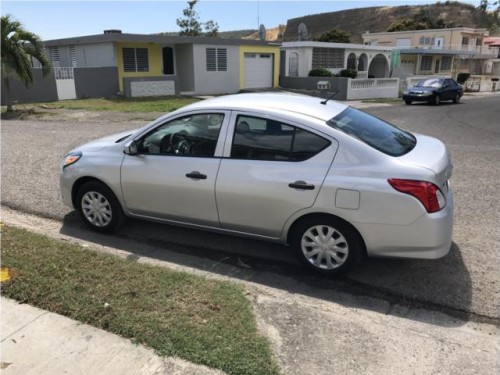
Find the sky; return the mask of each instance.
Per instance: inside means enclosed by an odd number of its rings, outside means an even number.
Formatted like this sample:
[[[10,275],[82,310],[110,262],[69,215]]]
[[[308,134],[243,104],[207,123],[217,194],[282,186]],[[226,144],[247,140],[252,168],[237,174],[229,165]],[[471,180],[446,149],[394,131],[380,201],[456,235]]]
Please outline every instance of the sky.
[[[79,36],[100,34],[107,29],[120,29],[125,33],[148,34],[163,32],[179,31],[176,19],[182,17],[182,10],[187,7],[187,2],[175,0],[139,1],[90,1],[48,1],[0,0],[1,15],[9,14],[22,23],[25,28],[41,37],[42,40],[47,40]],[[417,5],[435,3],[431,0],[370,0],[342,1],[338,0],[306,1],[283,0],[279,1],[253,0],[228,0],[224,1],[200,0],[195,8],[202,22],[212,20],[218,23],[220,31],[226,31],[244,29],[257,29],[261,23],[270,28],[286,23],[287,19],[313,14],[337,11],[347,9],[379,6]],[[461,0],[475,6],[479,5],[479,0]]]

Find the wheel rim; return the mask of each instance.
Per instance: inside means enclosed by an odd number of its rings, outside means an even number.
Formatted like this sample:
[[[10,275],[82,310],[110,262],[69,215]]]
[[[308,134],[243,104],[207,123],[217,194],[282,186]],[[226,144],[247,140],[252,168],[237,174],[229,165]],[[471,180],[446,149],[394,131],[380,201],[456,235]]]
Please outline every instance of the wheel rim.
[[[110,204],[106,197],[98,192],[93,191],[89,191],[83,195],[81,203],[82,210],[83,214],[88,221],[92,224],[98,227],[103,227],[107,225],[111,222],[112,218],[112,209]]]
[[[339,267],[347,261],[349,250],[348,243],[344,236],[339,231],[332,227],[325,225],[320,225],[309,228],[303,235],[301,242],[301,249],[307,261],[315,267],[326,270],[331,270]]]
[[[435,98],[435,103],[437,106],[440,102],[440,97],[438,94]]]
[[[457,94],[455,99],[456,103],[459,103],[460,101],[460,96],[461,95]]]

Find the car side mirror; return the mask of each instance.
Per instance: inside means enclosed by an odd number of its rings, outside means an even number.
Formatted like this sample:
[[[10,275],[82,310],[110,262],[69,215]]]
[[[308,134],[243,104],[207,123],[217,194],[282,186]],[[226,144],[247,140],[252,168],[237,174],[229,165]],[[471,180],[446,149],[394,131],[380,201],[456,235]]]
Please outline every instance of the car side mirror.
[[[136,141],[134,140],[135,141],[131,141],[125,144],[123,152],[128,155],[138,155],[138,145]]]

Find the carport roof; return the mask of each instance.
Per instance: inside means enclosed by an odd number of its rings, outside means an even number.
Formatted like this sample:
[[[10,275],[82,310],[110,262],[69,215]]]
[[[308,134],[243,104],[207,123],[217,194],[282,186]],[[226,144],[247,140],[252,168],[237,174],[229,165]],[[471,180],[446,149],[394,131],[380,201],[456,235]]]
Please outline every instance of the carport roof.
[[[70,45],[87,44],[102,43],[125,42],[153,43],[168,44],[199,44],[222,45],[278,45],[280,44],[257,40],[235,39],[231,39],[207,37],[179,36],[170,36],[151,34],[137,34],[115,33],[105,33],[101,34],[49,40],[44,42],[45,46],[53,46]]]

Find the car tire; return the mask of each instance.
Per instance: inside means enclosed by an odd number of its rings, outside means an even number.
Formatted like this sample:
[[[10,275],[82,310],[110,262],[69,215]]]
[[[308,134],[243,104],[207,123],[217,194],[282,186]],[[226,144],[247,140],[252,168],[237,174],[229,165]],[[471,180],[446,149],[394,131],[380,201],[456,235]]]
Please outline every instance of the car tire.
[[[310,270],[324,274],[331,275],[338,275],[346,272],[358,265],[365,251],[364,242],[358,232],[348,223],[335,217],[327,215],[320,215],[306,218],[300,221],[293,227],[290,239],[290,243],[293,248],[298,259],[304,266]]]
[[[410,100],[405,100],[405,104],[407,105],[411,105],[412,103],[412,101]]]
[[[436,94],[433,99],[433,104],[435,105],[439,105],[441,101],[440,95]]]
[[[453,100],[453,103],[458,104],[460,101],[461,97],[459,93],[457,93]]]
[[[86,225],[95,230],[101,232],[110,232],[116,229],[123,224],[125,217],[120,204],[114,193],[104,184],[96,181],[86,182],[78,191],[76,199],[77,209]]]

